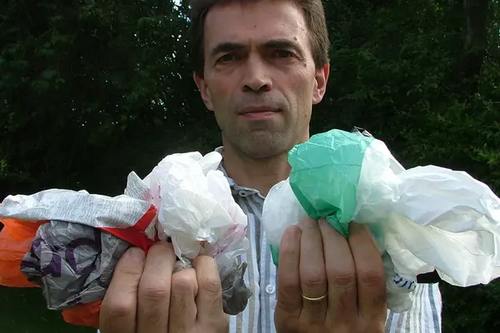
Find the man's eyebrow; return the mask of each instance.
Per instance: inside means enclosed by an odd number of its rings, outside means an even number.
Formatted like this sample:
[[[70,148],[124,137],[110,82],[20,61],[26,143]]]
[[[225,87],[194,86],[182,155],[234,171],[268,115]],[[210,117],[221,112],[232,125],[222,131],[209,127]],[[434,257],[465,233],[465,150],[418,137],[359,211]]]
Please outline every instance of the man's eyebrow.
[[[278,39],[274,39],[264,42],[260,47],[266,49],[272,48],[277,49],[293,49],[301,55],[303,55],[304,52],[300,44],[296,42],[289,39],[283,38]],[[221,42],[214,47],[211,53],[211,56],[214,56],[220,53],[231,52],[243,49],[247,47],[243,44],[234,42]]]
[[[211,52],[211,55],[214,56],[220,53],[229,52],[242,49],[246,47],[243,44],[231,42],[223,42],[216,45]]]
[[[299,56],[303,56],[304,55],[304,51],[300,44],[298,42],[290,40],[290,39],[283,38],[281,39],[273,39],[266,42],[263,45],[264,48],[285,49],[292,49],[296,51],[299,55]]]
[[[288,39],[273,39],[268,41],[263,44],[263,47],[268,48],[286,48],[301,49],[300,45],[296,42]]]

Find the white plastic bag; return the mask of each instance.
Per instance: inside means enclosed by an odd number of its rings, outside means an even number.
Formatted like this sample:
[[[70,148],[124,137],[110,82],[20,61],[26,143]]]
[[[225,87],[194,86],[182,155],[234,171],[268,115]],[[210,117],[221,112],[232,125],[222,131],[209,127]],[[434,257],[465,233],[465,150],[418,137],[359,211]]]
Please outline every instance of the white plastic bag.
[[[386,272],[389,309],[398,312],[407,311],[412,304],[417,275],[436,270],[443,280],[453,285],[464,287],[487,283],[500,276],[500,199],[485,185],[464,172],[433,166],[418,167],[405,170],[393,156],[382,141],[357,134],[334,130],[311,138],[312,141],[299,145],[291,151],[290,159],[292,167],[290,178],[275,185],[265,199],[262,219],[276,264],[281,236],[288,226],[297,225],[307,214],[296,194],[320,193],[325,186],[338,187],[337,192],[327,197],[333,202],[322,202],[321,193],[306,203],[309,208],[318,205],[332,208],[331,219],[351,217],[353,221],[369,225],[380,248]],[[309,173],[293,191],[290,181],[298,171]],[[339,208],[355,207],[351,212]],[[353,163],[358,154],[359,164]],[[308,167],[307,159],[314,160]],[[360,171],[348,172],[357,167]],[[345,203],[354,200],[354,205]],[[355,193],[350,198],[347,193]],[[318,172],[324,173],[315,178]]]
[[[201,254],[209,255],[215,258],[221,253],[246,244],[243,240],[246,236],[247,218],[240,206],[236,203],[232,195],[229,183],[222,172],[217,169],[223,157],[217,152],[211,152],[204,156],[198,152],[172,154],[166,157],[160,162],[143,181],[151,191],[152,202],[158,209],[158,237],[163,240],[170,236],[176,254],[184,265],[188,265],[189,261]]]

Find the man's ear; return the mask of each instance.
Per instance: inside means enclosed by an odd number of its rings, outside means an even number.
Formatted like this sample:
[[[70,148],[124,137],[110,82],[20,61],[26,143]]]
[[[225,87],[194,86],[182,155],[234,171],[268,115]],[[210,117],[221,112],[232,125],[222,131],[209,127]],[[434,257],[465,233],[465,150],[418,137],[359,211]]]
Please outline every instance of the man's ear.
[[[326,64],[320,68],[316,69],[315,82],[313,94],[313,105],[317,104],[322,101],[323,98],[326,92],[326,88],[329,76],[330,70],[330,64]]]
[[[197,73],[193,73],[193,78],[200,92],[201,96],[202,99],[205,105],[208,110],[213,111],[213,105],[211,99],[210,92],[206,83],[204,79],[200,77]]]

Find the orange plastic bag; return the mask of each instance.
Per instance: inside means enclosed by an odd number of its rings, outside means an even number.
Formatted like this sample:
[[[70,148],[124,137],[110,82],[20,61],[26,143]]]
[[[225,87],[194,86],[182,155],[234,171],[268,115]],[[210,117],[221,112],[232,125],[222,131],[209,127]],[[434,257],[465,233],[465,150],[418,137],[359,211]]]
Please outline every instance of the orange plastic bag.
[[[88,326],[96,328],[99,328],[99,315],[102,301],[96,301],[89,303],[85,304],[76,306],[76,307],[64,310],[62,312],[63,319],[68,323],[73,325],[84,326]]]
[[[28,281],[27,277],[21,272],[21,263],[25,254],[30,251],[31,244],[36,234],[37,229],[49,221],[26,221],[11,219],[2,219],[0,222],[5,226],[0,232],[0,285],[8,287],[39,287]],[[98,328],[99,324],[99,314],[101,305],[101,301],[97,301],[91,303],[80,305],[70,309],[62,310],[63,319],[69,324],[81,326],[89,326]]]
[[[25,254],[30,251],[31,244],[36,234],[37,229],[48,221],[23,221],[11,219],[3,219],[4,228],[0,232],[0,285],[11,287],[37,287],[33,283],[29,282],[27,278],[21,271],[21,262]]]

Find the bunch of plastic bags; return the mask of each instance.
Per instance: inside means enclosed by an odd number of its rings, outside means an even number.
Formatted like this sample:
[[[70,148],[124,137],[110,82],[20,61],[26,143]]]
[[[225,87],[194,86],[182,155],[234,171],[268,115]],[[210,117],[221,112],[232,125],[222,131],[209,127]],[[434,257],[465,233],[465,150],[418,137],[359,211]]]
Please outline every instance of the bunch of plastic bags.
[[[265,199],[262,218],[275,265],[279,263],[279,245],[282,234],[288,226],[296,225],[307,216],[316,219],[325,218],[331,226],[347,237],[349,222],[354,221],[368,225],[378,245],[384,263],[388,296],[388,308],[400,313],[411,308],[418,275],[436,270],[442,280],[457,286],[469,286],[488,283],[500,275],[500,199],[485,185],[464,172],[433,166],[417,167],[405,170],[393,156],[383,142],[360,132],[351,133],[339,130],[334,130],[311,137],[309,141],[294,147],[289,154],[289,162],[292,168],[289,178],[275,185]]]
[[[130,246],[137,246],[146,251],[157,241],[171,241],[178,259],[176,270],[188,267],[193,259],[201,254],[211,256],[217,260],[223,289],[223,301],[224,311],[229,314],[236,314],[244,310],[252,293],[242,280],[247,264],[239,261],[239,254],[245,251],[248,245],[246,239],[247,217],[233,199],[229,185],[223,173],[217,169],[223,157],[215,151],[204,156],[197,152],[167,155],[143,181],[133,172],[129,174],[124,196],[111,197],[68,190],[50,189],[30,195],[8,196],[0,205],[0,220],[6,226],[0,233],[0,285],[15,287],[41,287],[49,309],[62,310],[64,319],[73,324],[98,327],[98,317],[101,303],[111,279],[117,261]]]

